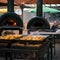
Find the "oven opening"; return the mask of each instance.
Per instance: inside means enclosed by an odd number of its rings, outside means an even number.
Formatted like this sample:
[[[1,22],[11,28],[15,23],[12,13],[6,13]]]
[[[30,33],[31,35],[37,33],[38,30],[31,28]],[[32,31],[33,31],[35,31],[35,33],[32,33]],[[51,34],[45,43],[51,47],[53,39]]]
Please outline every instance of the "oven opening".
[[[39,22],[37,22],[33,24],[34,29],[35,28],[39,28],[39,29],[44,27],[44,25],[41,21],[41,23]]]
[[[9,20],[5,22],[5,25],[10,26],[17,26],[17,23],[13,20]]]

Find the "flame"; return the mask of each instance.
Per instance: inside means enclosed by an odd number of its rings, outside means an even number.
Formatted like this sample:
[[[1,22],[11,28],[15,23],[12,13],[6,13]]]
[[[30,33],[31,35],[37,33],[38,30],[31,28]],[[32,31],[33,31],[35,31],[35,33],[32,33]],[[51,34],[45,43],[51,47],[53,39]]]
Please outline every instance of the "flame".
[[[12,23],[13,26],[16,26],[17,24],[14,20],[10,20],[7,22],[10,22],[6,24],[8,27],[9,23]]]
[[[13,20],[9,20],[9,22],[15,22]]]
[[[14,26],[16,26],[17,25],[15,21],[13,25]]]

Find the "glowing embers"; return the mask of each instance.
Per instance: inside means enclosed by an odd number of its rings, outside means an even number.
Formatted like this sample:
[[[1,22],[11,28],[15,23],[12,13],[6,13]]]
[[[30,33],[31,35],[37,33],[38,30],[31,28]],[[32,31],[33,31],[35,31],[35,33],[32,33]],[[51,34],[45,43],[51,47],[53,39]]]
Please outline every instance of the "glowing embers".
[[[17,26],[17,23],[13,20],[9,20],[7,21],[6,21],[5,25],[10,26],[8,25],[13,26]]]

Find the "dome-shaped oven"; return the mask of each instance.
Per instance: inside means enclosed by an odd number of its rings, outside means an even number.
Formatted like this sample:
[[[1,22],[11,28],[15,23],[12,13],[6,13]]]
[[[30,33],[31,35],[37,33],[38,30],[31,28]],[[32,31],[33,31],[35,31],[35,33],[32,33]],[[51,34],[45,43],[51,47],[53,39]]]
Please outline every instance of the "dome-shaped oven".
[[[1,16],[0,21],[0,26],[18,26],[22,28],[23,28],[23,22],[21,18],[16,14],[12,12],[7,12],[9,13],[5,13],[5,14]],[[22,34],[22,30],[21,28],[21,32]]]
[[[45,29],[50,29],[50,26],[48,22],[45,18],[39,17],[38,16],[33,18],[28,22],[27,27],[28,31],[30,32],[31,31],[35,31],[40,29],[44,30]]]

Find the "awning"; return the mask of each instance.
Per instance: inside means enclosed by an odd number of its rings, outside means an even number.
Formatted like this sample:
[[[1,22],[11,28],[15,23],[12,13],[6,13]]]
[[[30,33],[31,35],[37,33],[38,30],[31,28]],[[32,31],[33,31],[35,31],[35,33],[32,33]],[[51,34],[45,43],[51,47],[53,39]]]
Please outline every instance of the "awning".
[[[59,10],[52,8],[47,7],[43,6],[43,10],[42,8],[43,12],[48,13],[56,13],[60,12],[60,10]],[[36,13],[36,8],[32,9],[30,9],[29,12],[34,13]]]
[[[15,3],[19,4],[19,5],[23,3],[26,4],[35,4],[37,0],[14,0]],[[43,4],[60,4],[60,0],[43,0]],[[7,3],[7,0],[0,0],[0,3]]]

